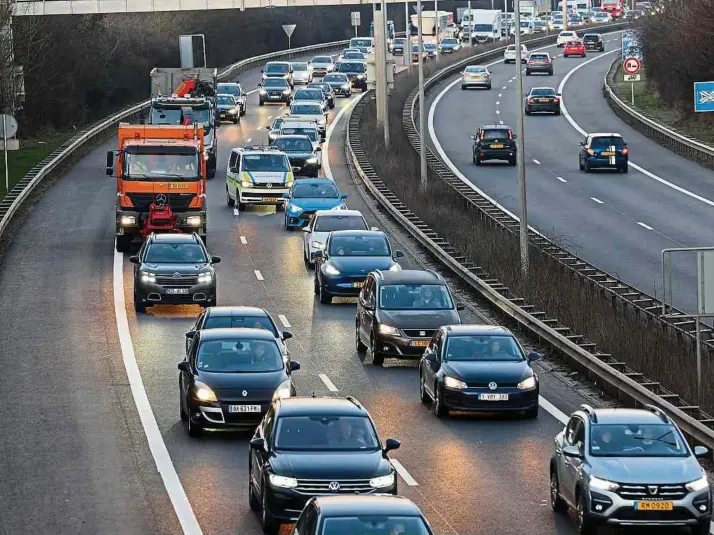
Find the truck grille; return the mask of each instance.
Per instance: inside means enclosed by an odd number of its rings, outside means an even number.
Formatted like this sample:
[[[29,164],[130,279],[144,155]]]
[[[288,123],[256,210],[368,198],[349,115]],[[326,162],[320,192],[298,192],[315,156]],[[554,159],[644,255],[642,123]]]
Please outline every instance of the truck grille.
[[[272,189],[274,188],[278,189],[283,188],[284,190],[287,186],[283,183],[279,183],[257,182],[251,186],[251,188],[260,189]]]
[[[174,211],[182,212],[188,210],[190,204],[196,195],[192,193],[182,194],[177,194],[167,193],[166,195],[168,203]],[[150,206],[158,194],[146,193],[127,193],[127,195],[138,212],[148,212]]]
[[[414,338],[431,338],[435,334],[436,330],[434,329],[401,329],[407,337]]]
[[[181,275],[177,276],[173,275],[156,275],[156,283],[163,286],[176,287],[189,287],[197,284],[198,280],[198,276],[193,274],[189,275]]]
[[[655,484],[651,485],[637,484],[621,484],[616,493],[624,499],[635,500],[660,500],[679,500],[689,493],[683,485],[673,484],[665,484],[661,485]]]
[[[335,479],[337,480],[323,479],[316,480],[310,479],[298,479],[298,484],[296,491],[304,494],[313,495],[333,495],[363,493],[370,493],[376,490],[369,485],[369,479],[349,480],[345,480]],[[329,485],[337,483],[340,487],[336,490],[331,490]]]

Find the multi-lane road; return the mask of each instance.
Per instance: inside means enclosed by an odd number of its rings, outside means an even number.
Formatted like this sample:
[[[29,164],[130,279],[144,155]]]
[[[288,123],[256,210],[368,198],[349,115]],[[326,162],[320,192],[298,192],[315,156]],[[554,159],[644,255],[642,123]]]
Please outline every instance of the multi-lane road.
[[[3,353],[3,379],[0,397],[5,413],[0,423],[0,534],[182,533],[196,533],[252,535],[260,532],[259,520],[248,508],[247,485],[248,434],[213,433],[191,440],[179,418],[176,365],[183,357],[185,333],[200,309],[192,307],[156,307],[140,317],[133,312],[131,263],[114,250],[114,181],[103,174],[105,151],[113,146],[109,141],[75,164],[30,212],[6,253],[0,274],[0,293],[7,302],[0,320],[0,347]],[[535,421],[481,417],[436,418],[419,402],[417,373],[414,365],[390,363],[381,369],[361,360],[354,348],[354,302],[337,300],[332,306],[320,305],[312,293],[312,275],[302,263],[302,236],[282,229],[282,216],[267,208],[255,208],[236,215],[224,202],[226,157],[233,146],[265,141],[271,117],[286,111],[272,106],[258,107],[256,94],[250,94],[247,114],[238,126],[225,124],[219,129],[219,173],[208,185],[210,253],[222,256],[218,271],[218,303],[264,306],[296,336],[288,344],[293,358],[303,365],[294,377],[300,395],[353,395],[368,407],[382,437],[400,438],[403,446],[392,455],[398,462],[400,492],[420,505],[438,534],[544,535],[576,533],[570,519],[554,515],[548,505],[548,466],[554,435],[561,429],[563,416],[583,401],[575,391],[543,372],[540,393],[553,404]],[[437,116],[437,132],[449,132],[442,142],[454,157],[468,153],[468,125],[497,120],[496,108],[507,122],[514,104],[508,96],[512,69],[493,68],[501,88],[491,94],[449,94]],[[558,130],[552,118],[534,118],[550,129],[536,137],[529,118],[529,155],[542,161],[528,170],[558,168],[554,156],[563,156],[561,188],[581,192],[562,145],[572,146],[576,136]],[[356,99],[338,99],[326,150],[330,172],[342,190],[349,193],[348,205],[363,212],[371,224],[380,225],[351,182],[344,157],[344,110]],[[489,183],[500,188],[513,181],[507,171],[489,168]],[[475,119],[467,125],[460,116],[448,118],[459,98]],[[256,68],[239,76],[246,89],[255,88],[261,73]],[[417,268],[420,259],[408,253],[402,265]],[[482,319],[466,312],[463,320],[476,323]],[[549,150],[535,156],[537,142]],[[490,110],[483,104],[496,97]]]
[[[605,35],[605,53],[589,52],[586,58],[562,58],[562,49],[552,46],[543,48],[554,57],[554,76],[538,75],[524,77],[524,94],[532,87],[554,87],[562,93],[564,108],[563,116],[534,115],[525,117],[525,146],[529,223],[543,233],[561,239],[564,245],[590,262],[648,293],[661,296],[660,255],[663,248],[712,245],[710,226],[714,221],[714,198],[711,187],[713,177],[710,171],[663,148],[628,126],[614,114],[602,96],[603,80],[612,62],[619,55],[620,33]],[[429,94],[429,127],[433,145],[462,176],[514,214],[520,214],[516,168],[497,163],[476,167],[471,160],[471,134],[481,125],[503,122],[515,128],[518,105],[515,86],[516,67],[499,60],[490,66],[493,78],[493,90],[461,90],[457,79],[447,80]],[[586,132],[614,132],[623,134],[630,148],[630,172],[626,175],[606,171],[587,174],[578,170],[578,142],[584,140]],[[694,259],[693,255],[675,262],[675,303],[692,312],[696,303],[696,276]]]

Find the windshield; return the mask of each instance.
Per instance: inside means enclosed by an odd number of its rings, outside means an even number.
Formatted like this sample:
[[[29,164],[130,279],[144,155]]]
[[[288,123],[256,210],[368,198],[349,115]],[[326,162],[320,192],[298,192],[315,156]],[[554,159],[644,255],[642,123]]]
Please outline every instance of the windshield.
[[[198,264],[207,263],[208,259],[203,250],[197,243],[159,243],[155,242],[148,246],[143,262],[149,264]]]
[[[549,56],[545,54],[531,54],[530,59],[533,60],[543,61],[549,59]]]
[[[490,361],[519,362],[525,360],[522,352],[516,341],[512,336],[500,335],[455,335],[448,337],[445,354],[447,360],[460,361]]]
[[[292,66],[293,67],[293,71],[297,72],[300,71],[307,71],[308,69],[307,63],[293,63]]]
[[[220,95],[215,98],[218,105],[228,105],[235,106],[236,104],[235,98],[232,96],[222,95]]]
[[[317,100],[322,101],[324,97],[322,91],[319,89],[301,89],[296,92],[294,96],[294,100]]]
[[[624,142],[622,138],[616,137],[598,137],[592,139],[591,148],[596,149],[606,149],[613,146],[619,149],[624,146]]]
[[[456,39],[443,39],[441,43],[443,44],[441,45],[456,45],[458,44]]]
[[[436,45],[432,43],[427,43],[423,45],[426,50],[434,50],[436,49]]]
[[[200,167],[198,156],[196,152],[192,154],[145,154],[130,152],[125,152],[123,158],[122,179],[127,180],[156,180],[165,181],[169,179],[198,180]]]
[[[415,308],[434,310],[449,310],[454,308],[452,301],[446,286],[438,284],[401,284],[397,285],[386,285],[380,288],[379,301],[379,307],[384,310],[407,310]]]
[[[320,105],[310,104],[293,104],[290,109],[290,113],[293,115],[322,115],[322,109]]]
[[[342,74],[329,74],[323,77],[323,82],[332,82],[347,83],[348,79],[346,75]]]
[[[373,426],[367,417],[330,415],[331,416],[287,416],[278,418],[274,434],[275,449],[293,451],[337,451],[378,450],[380,446]]]
[[[286,156],[282,154],[245,154],[243,157],[243,171],[258,172],[286,172],[291,169]]]
[[[335,199],[339,198],[339,192],[334,184],[326,182],[322,183],[301,183],[299,182],[294,186],[292,194],[293,198],[316,198]]]
[[[364,516],[325,517],[323,524],[321,535],[429,535],[429,532],[423,520],[419,517],[381,516]]]
[[[241,89],[239,85],[235,84],[217,84],[217,93],[223,93],[232,95],[236,97],[241,97]]]
[[[313,128],[296,128],[286,127],[281,130],[281,135],[303,135],[307,136],[310,140],[314,142],[318,141],[319,135],[317,129]]]
[[[470,66],[465,69],[465,72],[472,73],[481,73],[486,72],[486,68],[482,66]]]
[[[522,22],[520,24],[521,29],[522,28],[526,28],[533,24],[531,23],[533,22],[528,21]]]
[[[353,59],[361,60],[365,57],[363,53],[359,52],[348,52],[344,54],[344,58],[347,59]]]
[[[390,252],[388,243],[385,237],[381,236],[336,236],[334,234],[330,244],[330,254],[337,256],[347,256],[351,257],[366,256],[389,256]]]
[[[594,456],[613,457],[684,457],[689,455],[688,449],[677,429],[672,424],[640,424],[597,424],[591,426],[590,454]]]
[[[201,329],[234,328],[252,328],[268,330],[276,336],[279,336],[275,326],[267,316],[239,316],[241,315],[227,316],[212,315],[207,318]]]
[[[544,89],[535,89],[531,90],[530,96],[547,96],[551,97],[556,95],[556,91],[553,89],[546,88]]]
[[[366,71],[366,66],[364,63],[348,62],[344,62],[340,64],[339,70],[343,72],[351,72],[362,73]]]
[[[274,372],[283,369],[284,361],[277,345],[274,341],[251,339],[244,339],[234,340],[209,340],[201,343],[196,360],[196,366],[198,370],[217,373],[231,373]]]
[[[372,46],[372,42],[371,39],[352,39],[350,42],[350,47],[366,47],[368,48]]]
[[[308,139],[300,138],[278,138],[272,145],[286,152],[308,152],[312,153],[313,149],[312,143]]]
[[[195,107],[187,107],[183,108],[179,106],[164,107],[155,103],[151,110],[151,124],[169,124],[174,125],[200,123],[210,124],[211,120],[211,108],[205,105],[201,108]]]
[[[367,230],[368,226],[363,218],[359,216],[327,215],[321,215],[316,219],[313,231],[316,232],[330,232],[344,230]]]
[[[279,88],[283,89],[288,88],[288,84],[287,80],[280,78],[274,78],[272,79],[268,78],[263,82],[263,86],[267,88]]]
[[[330,57],[324,56],[320,56],[312,59],[312,63],[326,64],[330,64],[332,63],[332,59]]]
[[[270,63],[265,65],[264,72],[267,74],[288,74],[290,68],[289,64],[285,63]]]

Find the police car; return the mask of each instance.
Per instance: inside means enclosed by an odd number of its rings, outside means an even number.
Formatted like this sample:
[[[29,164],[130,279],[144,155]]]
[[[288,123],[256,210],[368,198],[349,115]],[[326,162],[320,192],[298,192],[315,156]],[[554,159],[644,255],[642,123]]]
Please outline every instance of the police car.
[[[288,192],[294,181],[294,173],[287,155],[277,148],[268,146],[247,146],[232,149],[229,159],[226,177],[226,200],[228,207],[238,205],[238,210],[244,210],[250,205],[269,205],[276,206],[276,210],[284,209],[285,200],[282,195]]]

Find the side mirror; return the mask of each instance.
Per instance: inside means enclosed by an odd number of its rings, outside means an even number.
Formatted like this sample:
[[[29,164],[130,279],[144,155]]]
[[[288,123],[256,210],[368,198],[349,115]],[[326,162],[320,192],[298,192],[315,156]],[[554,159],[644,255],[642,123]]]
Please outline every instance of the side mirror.
[[[563,448],[563,455],[566,457],[574,458],[578,458],[582,459],[583,458],[583,454],[582,453],[577,446],[570,445]]]
[[[187,361],[182,361],[178,363],[178,366],[177,366],[180,371],[186,372],[190,372],[190,369]]]
[[[211,263],[216,264],[221,262],[221,257],[219,256],[212,256],[211,259]]]
[[[301,367],[300,363],[297,361],[290,361],[289,366],[290,373],[291,372],[293,372],[299,370]]]
[[[257,437],[259,438],[255,438],[250,441],[250,447],[254,449],[261,449],[265,447],[265,441],[263,438]]]
[[[541,355],[540,354],[536,352],[531,352],[527,357],[528,361],[530,362],[537,361],[541,359]]]
[[[466,308],[465,304],[461,303],[458,303],[456,306],[457,311],[461,311],[466,309]]]
[[[282,198],[287,199],[291,198],[290,197],[289,193],[283,193],[282,196]]]
[[[191,339],[195,336],[196,332],[197,331],[192,330],[185,332],[185,335],[187,339]]]
[[[133,255],[129,257],[129,260],[131,263],[138,264],[140,263],[139,256],[137,255]]]
[[[399,250],[398,249],[395,253],[394,257],[397,258],[402,258],[405,256],[403,251]]]
[[[517,134],[513,134],[513,136],[512,136],[514,140],[518,138],[518,135]]]
[[[266,125],[266,130],[272,130],[272,125],[268,125],[267,127]]]
[[[320,147],[316,147],[315,150],[315,152],[321,152],[322,150],[322,148]]]
[[[369,230],[373,231],[377,231],[381,230],[377,227],[373,227],[375,226],[369,228],[371,229]]]
[[[314,252],[314,257],[317,258],[324,259],[326,255],[325,256],[325,251],[321,250],[318,250],[315,254]]]
[[[561,95],[562,97],[561,93],[557,93],[556,96],[560,97]]]
[[[282,340],[286,340],[291,339],[293,338],[293,334],[289,331],[283,331],[282,334]]]
[[[436,362],[438,360],[437,357],[436,353],[435,353],[431,351],[428,351],[424,353],[424,358],[427,360],[432,362]]]
[[[348,194],[346,193],[340,193],[340,197],[341,199],[345,199],[348,198]]]
[[[390,451],[394,450],[399,449],[401,444],[400,441],[392,438],[388,438],[385,443],[385,447],[383,449],[383,453],[386,457],[386,454]]]
[[[264,73],[264,71],[262,68],[260,72],[263,73]]]
[[[577,143],[579,144],[578,145],[582,147],[586,146],[585,145],[585,143],[581,141]]]
[[[311,231],[308,225],[307,227],[303,227],[302,230],[303,232],[310,233]]]
[[[696,446],[694,449],[694,453],[695,457],[699,458],[704,457],[708,455],[709,451],[706,447],[700,446]]]
[[[110,177],[113,173],[114,155],[113,151],[108,151],[106,157],[106,174]]]
[[[476,140],[476,136],[472,134],[470,137],[470,139],[475,141]]]
[[[295,173],[299,172],[300,171],[300,167],[292,167],[292,171]]]

